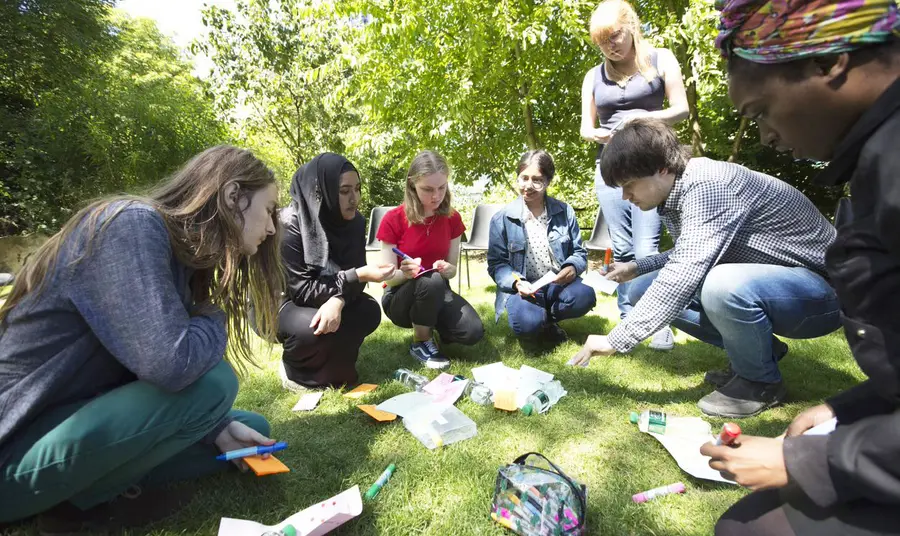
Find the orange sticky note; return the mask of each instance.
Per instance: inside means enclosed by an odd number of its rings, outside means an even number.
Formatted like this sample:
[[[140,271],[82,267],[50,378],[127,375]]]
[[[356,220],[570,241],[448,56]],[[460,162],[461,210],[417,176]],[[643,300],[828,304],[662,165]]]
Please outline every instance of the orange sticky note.
[[[342,396],[353,399],[357,399],[362,397],[368,393],[373,391],[377,388],[377,384],[361,384],[355,388]]]
[[[395,421],[398,415],[391,413],[380,410],[377,409],[375,405],[358,405],[357,407],[375,419],[380,422],[391,421]]]
[[[516,403],[516,395],[515,391],[509,390],[499,390],[494,393],[494,404],[495,408],[510,411],[515,411],[518,409]]]
[[[291,471],[288,467],[275,457],[270,455],[267,459],[264,459],[260,456],[252,456],[243,458],[243,460],[254,472],[258,476],[264,476],[272,474],[282,473]]]

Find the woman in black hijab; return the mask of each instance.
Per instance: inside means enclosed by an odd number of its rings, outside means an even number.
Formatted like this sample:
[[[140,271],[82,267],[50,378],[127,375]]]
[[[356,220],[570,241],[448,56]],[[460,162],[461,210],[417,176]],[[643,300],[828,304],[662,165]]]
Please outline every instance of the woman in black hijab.
[[[366,265],[365,248],[365,219],[357,210],[361,189],[360,177],[355,167],[341,155],[323,152],[295,172],[290,189],[292,203],[281,213],[285,231],[282,246],[282,254],[287,274],[285,301],[279,313],[279,340],[283,345],[282,385],[292,391],[310,388],[356,384],[357,380],[355,365],[362,342],[380,324],[381,312],[378,303],[363,291],[366,282],[380,282],[394,274],[394,265]]]

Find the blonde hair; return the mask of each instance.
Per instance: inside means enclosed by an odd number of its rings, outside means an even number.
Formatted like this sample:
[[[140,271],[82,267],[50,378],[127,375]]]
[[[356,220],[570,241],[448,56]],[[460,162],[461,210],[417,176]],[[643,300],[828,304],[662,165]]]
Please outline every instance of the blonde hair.
[[[450,169],[445,158],[434,151],[424,150],[416,155],[413,159],[408,172],[404,196],[405,214],[409,224],[421,224],[425,221],[424,208],[414,187],[420,178],[437,173],[445,174],[449,177]],[[451,192],[448,184],[445,196],[434,215],[450,215],[452,211],[451,204]]]
[[[43,289],[48,275],[54,272],[61,250],[76,231],[85,238],[83,254],[71,261],[73,265],[90,254],[93,240],[131,203],[143,203],[153,207],[162,217],[168,232],[171,249],[180,262],[195,271],[190,282],[194,304],[213,303],[222,308],[227,316],[228,344],[226,358],[240,375],[246,374],[247,364],[256,365],[252,355],[247,305],[253,306],[257,332],[268,341],[275,340],[279,295],[286,286],[280,255],[280,225],[277,209],[273,215],[276,234],[267,238],[259,247],[256,254],[249,258],[241,252],[243,216],[239,209],[226,206],[224,191],[227,185],[237,184],[239,198],[249,200],[253,193],[275,183],[274,174],[249,151],[225,145],[211,148],[197,155],[146,197],[130,196],[114,196],[92,202],[73,217],[29,258],[17,276],[12,290],[0,310],[0,326],[5,322],[10,311],[31,295],[38,295]],[[98,221],[107,214],[99,228]]]
[[[590,19],[589,30],[592,42],[599,47],[606,42],[610,34],[617,28],[623,28],[629,31],[633,39],[634,55],[637,71],[648,81],[652,80],[658,76],[657,70],[652,66],[651,53],[652,46],[644,39],[641,29],[641,23],[633,7],[624,0],[605,0],[597,6]],[[605,61],[605,67],[608,78],[622,86],[631,77],[621,72],[609,61]]]

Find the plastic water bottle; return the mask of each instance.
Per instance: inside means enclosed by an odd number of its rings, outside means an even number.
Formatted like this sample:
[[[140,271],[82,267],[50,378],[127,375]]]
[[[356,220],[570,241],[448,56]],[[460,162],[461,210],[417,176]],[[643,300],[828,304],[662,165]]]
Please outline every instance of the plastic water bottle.
[[[469,397],[469,399],[479,405],[486,406],[490,405],[493,394],[492,390],[482,383],[470,380],[464,390],[464,394]]]
[[[291,525],[286,525],[282,530],[278,531],[268,531],[262,534],[262,536],[296,536],[297,532],[295,528]]]
[[[525,405],[521,408],[521,412],[526,416],[534,414],[538,414],[546,412],[549,408],[557,403],[561,397],[568,394],[557,379],[544,384],[540,389],[536,391],[527,398]]]
[[[414,373],[407,369],[401,368],[394,372],[394,378],[406,386],[415,390],[416,391],[421,391],[429,383],[429,379],[419,374]]]
[[[640,414],[631,411],[630,418],[631,424],[637,424],[640,431],[660,434],[670,436],[694,437],[701,436],[709,436],[711,432],[711,425],[699,417],[678,417],[669,415],[661,411],[651,410],[646,410]]]
[[[491,389],[484,384],[473,380],[469,380],[465,377],[461,375],[454,375],[454,381],[469,381],[462,393],[478,405],[486,406],[491,404],[493,393]]]

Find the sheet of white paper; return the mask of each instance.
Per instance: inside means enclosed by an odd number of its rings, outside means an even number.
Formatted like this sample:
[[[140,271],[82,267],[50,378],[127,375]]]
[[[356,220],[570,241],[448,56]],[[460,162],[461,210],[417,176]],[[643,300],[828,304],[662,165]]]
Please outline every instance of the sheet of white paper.
[[[357,516],[362,512],[362,500],[358,486],[354,486],[338,495],[310,507],[289,517],[276,525],[268,526],[251,521],[229,518],[221,518],[218,536],[259,536],[267,531],[278,532],[288,525],[292,525],[300,536],[319,536],[324,535]]]
[[[813,427],[806,431],[803,435],[827,435],[833,432],[837,425],[837,418],[835,417]]]
[[[455,380],[453,375],[442,373],[424,387],[423,391],[433,396],[433,402],[437,404],[446,405],[453,405],[457,401],[464,391],[468,381]]]
[[[531,284],[532,290],[536,291],[541,288],[553,282],[556,278],[557,274],[551,271],[550,271],[536,281]]]
[[[708,465],[710,458],[700,454],[699,450],[702,445],[712,440],[713,436],[700,436],[690,437],[670,436],[648,433],[661,443],[675,460],[678,466],[687,473],[697,478],[727,483],[736,485],[735,483],[722,477],[720,473],[712,469]]]
[[[601,274],[598,272],[587,272],[582,278],[584,284],[590,286],[596,290],[608,295],[611,295],[615,293],[619,284],[617,282],[607,279]]]
[[[437,406],[434,402],[433,396],[426,393],[418,392],[409,392],[391,398],[377,405],[376,409],[398,415],[404,417],[420,409],[425,406]]]
[[[321,392],[308,393],[303,395],[292,409],[292,411],[310,411],[316,408],[324,393],[320,391]]]
[[[527,365],[521,365],[519,372],[519,381],[516,393],[516,404],[518,408],[522,408],[526,404],[527,397],[539,389],[543,384],[553,380],[553,375]]]
[[[491,391],[495,393],[501,390],[516,390],[519,382],[519,371],[508,367],[501,362],[497,362],[485,366],[477,367],[472,369],[472,374],[475,381],[485,384]]]

